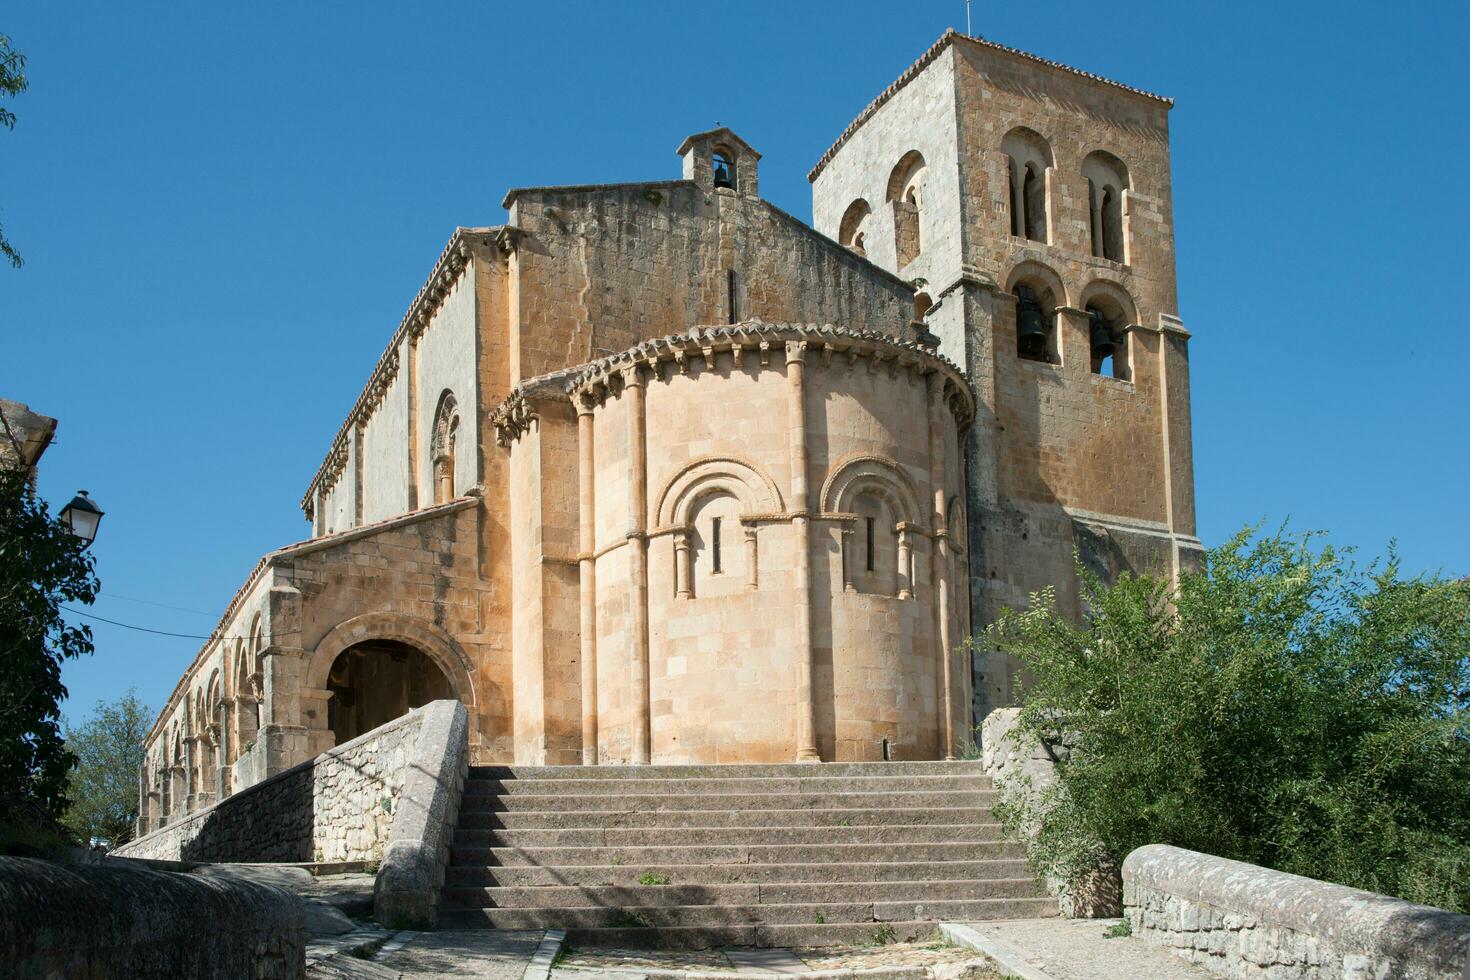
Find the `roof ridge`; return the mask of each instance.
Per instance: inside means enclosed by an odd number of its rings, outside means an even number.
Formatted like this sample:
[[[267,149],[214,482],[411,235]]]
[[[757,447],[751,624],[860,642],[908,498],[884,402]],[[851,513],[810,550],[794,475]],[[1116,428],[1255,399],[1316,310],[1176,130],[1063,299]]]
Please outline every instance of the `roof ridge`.
[[[809,182],[813,182],[841,148],[872,115],[935,60],[942,51],[957,40],[962,40],[1009,54],[1173,106],[1173,99],[1013,47],[1000,44],[978,35],[967,35],[950,28],[862,110],[822,155],[807,175]]]

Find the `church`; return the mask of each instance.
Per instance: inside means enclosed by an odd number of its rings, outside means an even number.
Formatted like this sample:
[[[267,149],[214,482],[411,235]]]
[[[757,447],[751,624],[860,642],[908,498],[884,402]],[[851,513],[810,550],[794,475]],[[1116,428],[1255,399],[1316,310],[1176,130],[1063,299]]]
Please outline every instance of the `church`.
[[[1106,577],[1128,569],[1173,575],[1196,562],[1187,333],[1177,313],[1167,99],[979,38],[948,32],[863,110],[813,166],[811,226],[760,197],[761,153],[728,127],[690,135],[677,147],[681,170],[648,182],[512,188],[501,225],[456,228],[366,379],[300,500],[311,536],[265,554],[249,573],[155,722],[146,743],[139,833],[155,830],[438,698],[466,705],[472,761],[529,765],[816,762],[945,759],[962,753],[985,713],[1014,699],[1016,666],[968,641],[1000,613],[1050,585],[1064,608],[1080,615],[1073,556]]]

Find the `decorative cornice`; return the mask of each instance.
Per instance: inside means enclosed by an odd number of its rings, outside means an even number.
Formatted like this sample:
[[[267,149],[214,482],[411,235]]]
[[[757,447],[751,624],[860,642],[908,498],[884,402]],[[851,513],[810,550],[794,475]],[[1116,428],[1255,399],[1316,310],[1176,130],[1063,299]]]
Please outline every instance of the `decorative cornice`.
[[[842,133],[807,175],[812,183],[848,140],[888,101],[932,63],[944,50],[957,41],[964,41],[1094,81],[1171,106],[1172,99],[1023,51],[987,40],[980,36],[962,34],[951,28],[864,109]]]
[[[399,350],[405,338],[421,336],[467,267],[474,245],[494,247],[506,255],[518,245],[521,231],[511,226],[473,228],[457,228],[403,317],[390,342],[370,374],[368,380],[335,436],[329,450],[301,500],[301,507],[308,521],[314,519],[315,497],[318,490],[329,492],[338,480],[346,461],[347,439],[354,425],[364,424],[381,403],[399,370]]]
[[[976,400],[968,381],[954,362],[918,343],[875,332],[818,324],[768,323],[753,319],[732,325],[697,327],[686,333],[645,341],[622,352],[574,368],[532,379],[518,386],[489,416],[502,446],[510,446],[537,415],[530,401],[556,390],[580,407],[599,402],[622,391],[625,375],[645,367],[656,372],[662,364],[673,364],[686,375],[693,360],[711,368],[716,353],[730,353],[738,366],[748,359],[764,367],[784,363],[789,347],[805,346],[805,356],[827,368],[837,356],[850,368],[863,359],[870,374],[885,368],[892,378],[900,369],[918,375],[937,374],[943,378],[944,396],[962,429],[974,419]]]

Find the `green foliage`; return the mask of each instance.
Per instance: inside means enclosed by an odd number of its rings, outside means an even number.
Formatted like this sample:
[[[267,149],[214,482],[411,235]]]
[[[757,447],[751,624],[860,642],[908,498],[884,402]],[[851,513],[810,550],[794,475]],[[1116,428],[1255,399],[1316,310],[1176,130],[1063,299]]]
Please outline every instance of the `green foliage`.
[[[63,821],[84,843],[95,838],[106,839],[114,847],[132,838],[139,804],[139,771],[144,761],[143,741],[150,726],[151,712],[137,697],[133,689],[113,703],[99,701],[91,718],[79,727],[66,729],[66,748],[79,761],[68,782],[68,792],[71,802]]]
[[[665,875],[649,872],[645,872],[637,879],[640,885],[649,886],[659,886],[668,884],[670,879]]]
[[[1131,924],[1126,918],[1121,921],[1111,926],[1102,933],[1105,939],[1124,938],[1132,935]]]
[[[1017,656],[1027,670],[1020,725],[1033,736],[1079,745],[1057,766],[1061,784],[1027,803],[1011,796],[1002,807],[1008,822],[1034,825],[1042,872],[1085,865],[1102,854],[1118,860],[1143,843],[1166,843],[1462,911],[1470,906],[1470,581],[1403,577],[1396,558],[1363,570],[1311,535],[1258,535],[1249,528],[1207,556],[1202,572],[1182,575],[1176,587],[1147,576],[1124,575],[1109,589],[1079,566],[1086,617],[1081,626],[1059,613],[1050,590],[1036,595],[1029,611],[1004,614],[982,641]]]
[[[26,61],[25,55],[14,49],[10,40],[6,35],[0,33],[0,96],[15,97],[25,91],[29,84],[24,72]],[[23,263],[23,259],[5,237],[2,226],[0,226],[0,254],[10,261],[13,267],[19,268]],[[0,105],[0,126],[13,130],[16,120],[15,113]]]
[[[62,661],[93,653],[91,629],[66,625],[59,608],[66,602],[92,603],[99,587],[91,557],[61,521],[51,517],[44,502],[35,499],[19,471],[0,471],[0,851],[21,832],[16,828],[56,822],[66,810],[66,777],[75,760],[62,742],[59,703],[67,693],[60,679]]]

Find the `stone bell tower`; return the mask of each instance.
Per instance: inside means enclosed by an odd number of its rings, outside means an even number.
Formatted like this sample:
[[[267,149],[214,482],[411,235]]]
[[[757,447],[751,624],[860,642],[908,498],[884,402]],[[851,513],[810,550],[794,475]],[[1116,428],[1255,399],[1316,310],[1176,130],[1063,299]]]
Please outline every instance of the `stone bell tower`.
[[[726,187],[743,196],[758,197],[758,164],[762,155],[726,126],[688,136],[676,151],[683,159],[682,177],[705,188]]]

